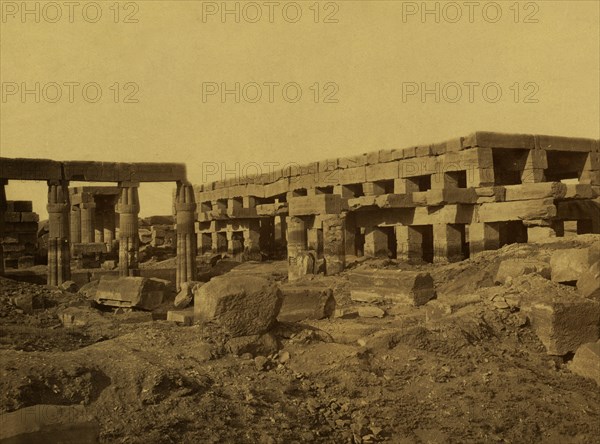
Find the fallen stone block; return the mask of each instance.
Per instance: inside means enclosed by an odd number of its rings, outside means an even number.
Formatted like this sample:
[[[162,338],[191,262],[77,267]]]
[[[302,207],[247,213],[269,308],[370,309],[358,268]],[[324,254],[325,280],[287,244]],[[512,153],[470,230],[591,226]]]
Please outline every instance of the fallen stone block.
[[[166,281],[152,278],[134,277],[121,277],[117,279],[105,276],[101,278],[96,291],[95,300],[99,304],[120,307],[134,307],[146,310],[152,310],[157,307],[162,303],[164,295]]]
[[[202,282],[192,281],[182,283],[180,291],[175,298],[174,303],[174,307],[180,309],[185,308],[189,306],[193,300],[194,296],[194,291],[196,287],[202,285]]]
[[[530,314],[533,329],[546,348],[548,354],[561,356],[576,351],[579,346],[587,342],[594,342],[599,338],[600,315],[600,303],[584,298],[572,297],[563,299],[537,303],[532,306]]]
[[[428,302],[425,306],[425,319],[426,323],[436,322],[442,318],[455,313],[462,308],[481,302],[481,297],[477,294],[468,294],[466,295],[453,295],[450,297],[444,297]]]
[[[3,413],[0,417],[0,443],[65,443],[94,444],[98,442],[100,429],[100,425],[92,416],[87,414],[84,405],[45,405],[40,404],[27,407],[8,413]]]
[[[582,274],[588,270],[596,262],[600,261],[600,242],[598,242],[588,248],[574,249],[565,249],[556,251],[551,258],[550,264],[552,272],[552,280],[559,283],[570,282],[574,282],[578,281]]]
[[[600,386],[600,339],[599,341],[587,343],[580,346],[575,353],[574,357],[569,366],[571,371],[583,377],[593,379]]]
[[[228,331],[234,337],[261,334],[269,330],[275,323],[282,304],[282,295],[280,289],[266,279],[253,276],[229,276],[225,275],[214,278],[194,291],[194,309],[195,319],[203,323],[212,322]]]
[[[378,300],[388,300],[398,303],[403,303],[416,306],[422,305],[433,298],[435,294],[433,279],[429,273],[425,272],[418,272],[395,270],[361,270],[349,274],[350,282],[360,287],[351,290],[351,296],[354,300],[358,300],[362,299],[366,302],[372,302]]]
[[[498,284],[502,284],[506,283],[507,279],[511,280],[517,277],[530,274],[536,274],[550,280],[551,272],[550,264],[542,261],[526,259],[508,259],[503,261],[502,261],[494,278],[494,282]]]
[[[272,333],[268,332],[260,335],[254,335],[231,338],[225,345],[226,348],[229,353],[239,356],[249,352],[252,356],[269,356],[278,351],[279,347],[279,343],[276,337]]]
[[[81,287],[78,291],[78,293],[82,295],[88,299],[94,300],[98,285],[99,285],[99,280],[93,280],[89,282],[81,286]]]
[[[167,313],[167,321],[178,323],[182,324],[186,326],[192,325],[194,321],[194,312],[193,307],[185,310],[169,310]]]
[[[62,290],[72,293],[76,293],[78,292],[78,288],[77,284],[73,281],[69,280],[62,283],[59,287]]]
[[[385,311],[378,307],[374,306],[362,306],[358,308],[358,313],[359,317],[366,318],[381,318],[385,316]]]
[[[300,285],[287,284],[280,287],[283,297],[282,305],[277,320],[287,322],[296,322],[308,319],[315,320],[332,317],[335,311],[336,302],[331,288],[312,285],[308,285],[304,286]]]
[[[105,318],[101,313],[94,309],[87,307],[68,307],[58,311],[57,316],[65,328],[84,327],[92,325],[105,325],[110,323],[111,321]]]
[[[596,301],[600,302],[600,261],[594,263],[590,268],[582,273],[579,278],[577,282],[577,289],[580,294],[584,297],[596,300]]]
[[[11,300],[13,304],[24,312],[24,313],[29,314],[33,313],[34,305],[34,299],[33,295],[29,294],[24,294],[16,297]]]

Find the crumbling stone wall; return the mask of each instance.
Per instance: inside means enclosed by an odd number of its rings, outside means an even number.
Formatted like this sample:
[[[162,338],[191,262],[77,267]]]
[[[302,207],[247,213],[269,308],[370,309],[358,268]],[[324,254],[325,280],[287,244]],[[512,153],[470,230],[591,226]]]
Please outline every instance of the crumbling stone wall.
[[[228,252],[223,243],[242,227],[243,241],[268,245],[260,239],[267,236],[287,243],[289,260],[295,264],[294,258],[305,251],[313,251],[325,262],[326,272],[333,273],[343,269],[345,255],[383,256],[411,261],[447,262],[458,261],[485,250],[496,249],[508,243],[534,241],[552,236],[563,236],[565,223],[576,224],[578,233],[600,233],[600,179],[599,140],[538,135],[477,132],[441,143],[374,152],[300,165],[292,165],[280,170],[248,178],[234,178],[195,187],[196,200],[199,204],[198,231],[202,253]],[[259,230],[264,221],[271,228]]]
[[[4,254],[4,268],[26,268],[34,265],[34,258],[36,254],[38,246],[38,241],[37,237],[39,217],[37,213],[33,212],[32,201],[7,201],[4,216],[4,226],[1,238],[2,247]]]

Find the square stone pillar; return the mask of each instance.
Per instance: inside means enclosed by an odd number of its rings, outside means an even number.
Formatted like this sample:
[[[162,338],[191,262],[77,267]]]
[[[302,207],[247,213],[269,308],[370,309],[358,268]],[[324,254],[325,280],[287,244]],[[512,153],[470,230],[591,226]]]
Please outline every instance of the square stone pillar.
[[[123,182],[119,184],[120,190],[120,194],[117,206],[117,211],[120,215],[119,242],[119,272],[120,276],[139,276],[139,241],[138,218],[140,207],[138,193],[139,183],[133,182]]]
[[[49,217],[48,250],[48,269],[47,282],[49,286],[58,286],[70,279],[71,275],[70,270],[70,251],[69,238],[70,234],[69,217],[70,205],[69,201],[68,182],[56,181],[48,181],[48,200],[47,209]]]
[[[388,257],[388,238],[386,234],[379,227],[375,226],[366,227],[365,234],[364,255],[370,257]]]
[[[79,205],[80,209],[81,231],[81,242],[85,244],[91,243],[95,243],[95,232],[94,228],[95,222],[95,214],[96,204],[93,202],[83,202]]]
[[[422,243],[423,245],[422,233],[418,228],[411,226],[397,225],[395,229],[397,245],[397,259],[409,262],[419,262],[423,259]]]
[[[273,217],[266,218],[260,219],[260,240],[259,238],[261,252],[262,251],[268,252],[269,254],[273,253],[274,248],[275,234],[275,221]]]
[[[335,185],[334,188],[334,194],[340,195],[343,198],[354,198],[354,192],[351,188],[344,185]]]
[[[73,243],[81,243],[81,215],[79,205],[72,205],[70,209],[70,237],[71,247]]]
[[[329,215],[323,216],[323,254],[325,261],[325,269],[326,275],[332,275],[337,274],[343,271],[345,267],[345,248],[346,214],[339,215]]]
[[[463,259],[462,246],[462,233],[459,227],[454,224],[433,224],[434,257],[434,262],[456,262]]]
[[[319,233],[319,229],[317,228],[309,228],[311,229],[307,229],[307,246],[308,250],[313,250],[318,252],[318,251],[322,250],[322,245],[320,244]]]
[[[405,194],[419,191],[419,187],[417,183],[409,178],[402,178],[398,179],[394,179],[394,194]]]
[[[544,170],[548,168],[546,151],[541,149],[531,149],[528,153],[524,168],[521,174],[521,183],[536,183],[543,182],[545,179]]]
[[[233,232],[228,230],[227,232],[226,230],[227,248],[227,254],[231,255],[233,256],[235,252],[236,248],[235,248]]]
[[[243,232],[244,236],[244,250],[247,259],[260,261],[262,258],[260,251],[260,223],[259,219],[249,219],[247,227]]]
[[[104,236],[104,224],[105,220],[104,215],[105,211],[106,211],[104,206],[96,204],[96,209],[94,219],[94,242],[99,243],[105,243]]]
[[[500,248],[500,224],[497,222],[493,223],[473,223],[469,225],[469,246],[471,257],[486,250],[495,250]]]
[[[385,193],[385,191],[384,187],[379,184],[375,182],[365,182],[362,184],[363,190],[363,194],[366,196],[372,196],[381,195]]]
[[[355,215],[352,213],[347,213],[346,215],[344,228],[345,250],[345,255],[357,255],[356,246],[356,224]]]

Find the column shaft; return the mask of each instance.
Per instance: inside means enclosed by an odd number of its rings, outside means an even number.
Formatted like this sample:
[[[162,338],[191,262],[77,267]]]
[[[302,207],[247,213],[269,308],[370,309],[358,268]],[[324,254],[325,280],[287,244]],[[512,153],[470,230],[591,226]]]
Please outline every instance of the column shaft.
[[[51,286],[58,286],[70,279],[70,254],[69,237],[70,233],[69,218],[69,202],[68,183],[64,182],[49,182],[48,197],[48,203],[47,208],[49,216],[48,253],[48,270],[47,283]]]
[[[139,275],[139,244],[138,221],[138,216],[140,208],[137,183],[121,183],[120,197],[117,206],[117,210],[120,215],[119,240],[119,272],[120,276],[135,276]]]
[[[188,184],[178,184],[175,202],[176,218],[177,251],[176,268],[176,285],[178,292],[184,282],[196,280],[196,275],[197,237],[195,231],[195,214],[197,206],[195,202],[193,187]]]

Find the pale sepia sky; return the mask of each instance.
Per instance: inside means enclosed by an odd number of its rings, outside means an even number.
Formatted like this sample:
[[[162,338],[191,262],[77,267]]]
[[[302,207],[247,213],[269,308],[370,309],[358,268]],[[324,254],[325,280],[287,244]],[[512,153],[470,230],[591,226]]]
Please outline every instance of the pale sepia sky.
[[[36,157],[66,160],[185,162],[193,184],[220,178],[204,172],[223,162],[227,170],[244,172],[247,164],[306,162],[370,151],[439,141],[479,130],[600,137],[599,3],[594,1],[475,2],[470,11],[467,2],[426,2],[431,12],[422,17],[422,2],[383,1],[289,2],[226,2],[227,9],[240,8],[238,24],[234,13],[221,16],[224,2],[182,1],[155,1],[119,2],[118,14],[113,2],[82,2],[71,11],[67,2],[27,2],[32,13],[23,15],[22,2],[3,1],[0,28],[2,100],[0,104],[0,151],[4,157]],[[167,214],[171,211],[171,184],[141,185],[142,215]],[[8,200],[33,199],[35,210],[45,217],[46,186],[43,182],[11,183],[7,188]],[[239,104],[234,95],[205,94],[223,86],[234,91],[236,82],[240,85]],[[437,83],[440,92],[420,96],[422,87],[435,91]],[[24,89],[35,91],[38,82],[40,92],[22,95]],[[103,93],[94,104],[97,88]]]

